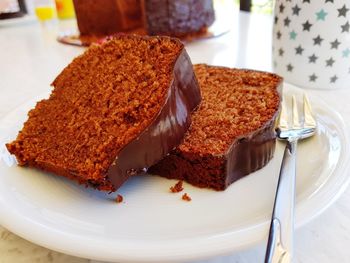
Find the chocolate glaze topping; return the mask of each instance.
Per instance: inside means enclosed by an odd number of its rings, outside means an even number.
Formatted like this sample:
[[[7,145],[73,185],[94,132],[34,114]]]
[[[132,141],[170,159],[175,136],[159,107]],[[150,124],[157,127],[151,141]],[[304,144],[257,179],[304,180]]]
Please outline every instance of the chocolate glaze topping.
[[[201,99],[200,91],[198,87],[198,83],[193,71],[193,66],[187,53],[184,48],[178,58],[174,66],[173,75],[173,79],[164,105],[160,113],[144,132],[137,138],[123,148],[115,161],[108,170],[108,178],[116,189],[131,176],[137,174],[146,169],[161,159],[175,147],[181,143],[184,135],[191,123],[191,111],[195,109],[199,103]]]
[[[274,154],[276,141],[276,137],[274,128],[274,124],[277,113],[274,118],[266,124],[266,126],[247,136],[236,140],[231,146],[229,151],[224,156],[226,164],[226,177],[223,189],[226,189],[230,184],[247,175],[265,166],[272,158]]]

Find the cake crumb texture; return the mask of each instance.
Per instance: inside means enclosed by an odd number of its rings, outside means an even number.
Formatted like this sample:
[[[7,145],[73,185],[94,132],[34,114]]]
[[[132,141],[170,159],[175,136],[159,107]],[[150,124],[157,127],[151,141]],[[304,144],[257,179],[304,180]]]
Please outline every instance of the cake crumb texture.
[[[278,113],[280,102],[279,90],[282,82],[282,78],[274,74],[258,71],[211,66],[201,64],[193,66],[200,86],[202,96],[202,101],[199,107],[192,115],[192,123],[182,143],[161,161],[149,169],[150,173],[172,179],[183,180],[196,186],[218,190],[224,190],[231,183],[254,171],[263,167],[272,158],[275,147],[275,141],[274,122]]]
[[[68,177],[84,184],[88,184],[102,190],[111,191],[115,190],[105,175],[120,150],[150,125],[160,111],[165,102],[168,90],[172,80],[172,70],[177,58],[183,47],[180,42],[170,38],[126,36],[118,36],[100,46],[92,46],[82,55],[74,59],[59,75],[52,84],[54,88],[49,98],[38,102],[35,108],[28,113],[28,119],[25,123],[16,140],[6,145],[9,151],[16,156],[19,164],[33,166],[57,173]]]
[[[227,152],[234,139],[240,136],[251,133],[260,128],[270,120],[277,112],[279,105],[279,97],[276,89],[276,85],[281,79],[274,75],[255,71],[235,69],[229,69],[221,67],[213,67],[199,64],[194,66],[196,75],[199,82],[202,94],[202,102],[198,110],[193,113],[191,127],[179,149],[183,152],[190,153],[195,152],[204,156],[208,154],[213,155],[222,154]]]

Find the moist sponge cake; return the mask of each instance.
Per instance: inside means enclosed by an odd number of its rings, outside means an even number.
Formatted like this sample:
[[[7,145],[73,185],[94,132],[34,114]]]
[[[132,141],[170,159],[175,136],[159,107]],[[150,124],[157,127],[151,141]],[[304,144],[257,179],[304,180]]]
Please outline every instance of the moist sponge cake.
[[[190,113],[200,101],[200,93],[197,80],[194,74],[192,65],[182,43],[172,38],[164,37],[118,36],[100,46],[92,46],[83,54],[72,61],[58,76],[52,84],[54,88],[49,98],[41,101],[28,114],[28,119],[19,133],[16,140],[6,145],[9,152],[15,155],[20,165],[31,166],[47,170],[101,190],[114,191],[130,176],[136,174],[158,161],[182,141],[184,135],[190,124]]]
[[[256,71],[202,65],[195,65],[195,72],[199,82],[203,98],[200,107],[192,114],[192,124],[182,143],[160,162],[153,166],[149,171],[154,174],[173,179],[184,180],[196,186],[224,190],[233,182],[250,173],[265,166],[272,157],[275,149],[275,141],[274,122],[279,109],[282,80],[278,75]]]

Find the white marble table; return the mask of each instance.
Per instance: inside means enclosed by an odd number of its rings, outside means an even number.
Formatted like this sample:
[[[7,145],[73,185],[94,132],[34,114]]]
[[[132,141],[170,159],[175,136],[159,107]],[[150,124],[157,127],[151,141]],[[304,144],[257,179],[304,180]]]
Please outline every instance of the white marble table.
[[[12,109],[37,95],[47,91],[47,87],[41,83],[49,84],[65,65],[69,63],[71,59],[82,52],[82,48],[58,44],[55,39],[57,33],[55,28],[42,28],[38,23],[31,23],[8,27],[0,27],[0,118]],[[230,17],[232,28],[230,33],[215,39],[187,44],[187,49],[194,63],[207,63],[216,65],[233,66],[271,71],[271,39],[272,17],[237,12]],[[340,199],[316,219],[296,231],[295,239],[295,262],[317,263],[334,262],[350,262],[350,188],[340,198]],[[25,262],[92,262],[91,260],[78,258],[52,251],[29,242],[11,233],[0,226],[0,263]],[[350,123],[350,108],[348,104],[350,97],[350,85],[348,90],[324,91],[309,90],[310,94],[322,97],[327,103],[342,115],[346,123]],[[210,259],[201,262],[213,263],[244,262],[261,262],[264,254],[264,243],[248,250],[228,256]],[[73,24],[69,22],[59,24],[60,29],[69,27]],[[349,135],[350,128],[346,131]]]

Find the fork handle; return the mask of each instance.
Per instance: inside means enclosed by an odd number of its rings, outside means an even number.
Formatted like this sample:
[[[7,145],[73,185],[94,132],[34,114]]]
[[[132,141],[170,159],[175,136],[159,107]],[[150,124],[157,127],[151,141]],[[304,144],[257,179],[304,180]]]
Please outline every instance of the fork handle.
[[[265,257],[265,263],[287,263],[292,262],[293,250],[294,215],[295,195],[296,169],[296,152],[298,139],[287,141],[286,147],[284,153],[279,176],[271,222],[267,247]]]

